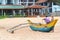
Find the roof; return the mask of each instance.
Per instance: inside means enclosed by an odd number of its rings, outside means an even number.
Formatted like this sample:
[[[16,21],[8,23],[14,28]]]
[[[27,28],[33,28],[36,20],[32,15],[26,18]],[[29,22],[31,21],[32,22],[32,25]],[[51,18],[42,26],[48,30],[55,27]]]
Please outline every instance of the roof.
[[[44,6],[36,5],[32,5],[27,7],[28,8],[46,8],[48,6]]]
[[[46,0],[39,0],[35,3],[42,3],[48,1]]]
[[[23,9],[26,8],[22,5],[0,5],[0,9]]]

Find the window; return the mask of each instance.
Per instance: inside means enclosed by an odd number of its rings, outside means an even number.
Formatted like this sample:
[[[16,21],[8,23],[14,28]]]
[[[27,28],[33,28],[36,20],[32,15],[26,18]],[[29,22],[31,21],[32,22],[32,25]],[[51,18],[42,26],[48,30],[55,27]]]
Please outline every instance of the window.
[[[14,0],[14,4],[17,4],[17,0]]]
[[[13,4],[13,1],[11,0],[7,0],[7,4]]]
[[[0,4],[2,4],[2,0],[0,0]]]
[[[28,3],[28,6],[32,5],[34,3]]]
[[[49,7],[52,7],[52,3],[50,3]]]
[[[35,0],[36,3],[38,0]]]
[[[44,2],[44,6],[47,6],[47,2]]]
[[[21,2],[27,2],[27,0],[21,0]]]
[[[39,5],[43,6],[43,3],[39,3]]]
[[[53,5],[56,5],[56,3],[53,3]]]
[[[50,8],[49,10],[50,14],[52,12],[52,8]]]
[[[29,0],[29,2],[33,2],[33,0]]]
[[[21,3],[21,5],[25,5],[26,7],[26,3]]]

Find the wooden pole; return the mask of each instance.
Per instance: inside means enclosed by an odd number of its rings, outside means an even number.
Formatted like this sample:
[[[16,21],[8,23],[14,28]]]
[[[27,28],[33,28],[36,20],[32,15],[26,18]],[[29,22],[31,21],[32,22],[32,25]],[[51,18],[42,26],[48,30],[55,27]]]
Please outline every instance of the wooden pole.
[[[4,16],[3,13],[3,8],[2,11],[2,16]]]
[[[4,16],[6,16],[5,10],[3,10]]]
[[[13,10],[13,16],[15,16],[16,12],[15,14],[15,10]]]

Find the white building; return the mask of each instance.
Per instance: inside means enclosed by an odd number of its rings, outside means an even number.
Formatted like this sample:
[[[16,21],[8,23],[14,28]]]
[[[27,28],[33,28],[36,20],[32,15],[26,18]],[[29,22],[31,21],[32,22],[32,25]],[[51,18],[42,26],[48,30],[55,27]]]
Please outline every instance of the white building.
[[[26,11],[26,10],[30,12],[30,11],[34,11],[35,10],[35,12],[39,12],[39,13],[45,13],[45,9],[42,9],[43,10],[43,12],[41,12],[41,10],[40,9],[30,9],[28,10],[26,9],[28,6],[35,5],[36,3],[38,3],[38,5],[41,5],[41,6],[48,6],[48,3],[46,2],[46,0],[0,0],[0,15],[5,16],[5,15],[14,15],[15,16],[15,15],[29,15],[23,11]],[[51,9],[49,10],[49,8],[48,8],[48,11],[50,13],[51,11],[50,10],[53,10]],[[32,14],[34,14],[33,12],[31,12],[31,14],[28,14],[34,16],[34,15],[32,15]],[[39,2],[39,3],[38,2]],[[36,14],[35,14],[36,15]],[[39,14],[38,15],[39,15]]]

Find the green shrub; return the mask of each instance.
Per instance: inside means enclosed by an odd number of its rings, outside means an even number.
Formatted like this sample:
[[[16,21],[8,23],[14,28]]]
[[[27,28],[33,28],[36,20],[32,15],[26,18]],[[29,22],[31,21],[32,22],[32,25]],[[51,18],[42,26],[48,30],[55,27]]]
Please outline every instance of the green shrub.
[[[0,16],[0,19],[7,18],[7,16]]]

